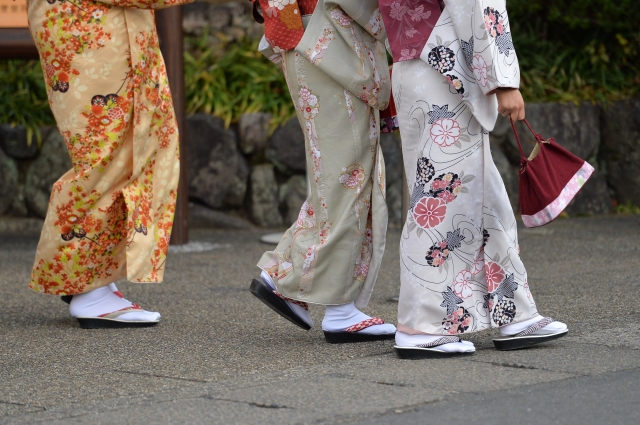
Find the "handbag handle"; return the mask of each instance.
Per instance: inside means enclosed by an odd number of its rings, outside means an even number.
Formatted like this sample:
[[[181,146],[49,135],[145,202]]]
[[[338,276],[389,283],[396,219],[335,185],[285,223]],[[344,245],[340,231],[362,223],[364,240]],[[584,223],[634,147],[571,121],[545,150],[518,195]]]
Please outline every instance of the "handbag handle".
[[[510,116],[510,121],[521,155],[521,163],[524,162],[525,164],[528,160],[524,153],[518,134],[516,130],[514,122]],[[526,119],[523,119],[524,122],[531,132],[538,143],[542,142],[543,138],[541,134],[536,133],[532,128]]]

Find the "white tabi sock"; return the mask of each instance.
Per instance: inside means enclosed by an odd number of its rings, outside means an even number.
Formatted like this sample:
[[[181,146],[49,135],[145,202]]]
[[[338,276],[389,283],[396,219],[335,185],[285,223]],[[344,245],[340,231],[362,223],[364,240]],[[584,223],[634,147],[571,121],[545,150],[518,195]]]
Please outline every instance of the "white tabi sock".
[[[70,313],[72,317],[97,317],[101,315],[111,313],[134,305],[122,297],[114,283],[88,292],[80,294],[74,295],[70,304]],[[121,314],[117,319],[128,321],[156,321],[161,317],[159,312],[139,311]]]
[[[544,319],[544,316],[539,315],[530,319],[520,322],[510,324],[499,328],[501,335],[505,336],[514,335],[525,330],[529,327]],[[561,322],[555,321],[533,333],[532,335],[542,335],[553,334],[565,331],[568,329],[567,325]]]
[[[304,321],[310,326],[313,327],[314,324],[312,319],[308,310],[299,305],[293,303],[289,301],[283,299],[292,310]],[[261,277],[264,282],[268,285],[271,290],[277,292],[277,288],[271,278],[267,272],[263,270],[261,273]]]
[[[327,305],[325,315],[322,324],[322,330],[330,332],[343,332],[350,327],[366,320],[371,319],[371,317],[358,310],[355,306],[354,302],[342,305]],[[385,324],[373,325],[356,332],[361,334],[382,335],[392,334],[396,332],[396,328],[393,324],[383,323]]]
[[[411,335],[398,331],[395,337],[396,345],[400,347],[415,347],[419,345],[431,343],[447,335],[435,335],[421,334]],[[473,343],[469,341],[460,341],[462,342],[448,343],[431,348],[449,353],[470,352],[475,352],[475,347]]]

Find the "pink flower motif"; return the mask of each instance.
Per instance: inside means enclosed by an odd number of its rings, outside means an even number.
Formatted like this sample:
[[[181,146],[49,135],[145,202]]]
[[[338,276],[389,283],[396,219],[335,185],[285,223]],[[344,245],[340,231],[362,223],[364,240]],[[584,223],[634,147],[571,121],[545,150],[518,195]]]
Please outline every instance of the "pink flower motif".
[[[422,5],[417,7],[413,10],[409,10],[408,13],[411,17],[411,20],[414,21],[426,20],[427,19],[431,16],[431,11],[424,12],[424,5],[423,7]]]
[[[436,121],[432,126],[430,132],[431,136],[435,143],[442,147],[446,147],[455,144],[459,139],[461,132],[460,126],[456,120],[448,118],[444,118]]]
[[[487,286],[488,292],[493,292],[498,289],[499,284],[503,281],[504,277],[504,270],[499,266],[501,265],[491,262],[490,262],[485,266]]]
[[[487,63],[481,55],[474,55],[472,63],[473,72],[476,79],[481,86],[486,87],[488,80]]]
[[[414,58],[417,54],[417,53],[416,49],[410,49],[412,50],[406,49],[402,49],[401,52],[401,59],[400,57],[399,61],[409,60]]]
[[[446,205],[443,201],[439,199],[423,197],[416,205],[414,208],[414,217],[418,225],[425,229],[437,226],[439,224],[443,221],[446,213]]]
[[[463,299],[468,298],[472,296],[472,289],[469,283],[472,277],[471,271],[463,270],[456,275],[454,285],[454,293],[459,297]]]
[[[475,259],[472,268],[472,273],[474,276],[482,272],[485,268],[484,254],[484,250],[482,249],[481,249]]]
[[[435,179],[433,182],[432,180],[431,187],[434,191],[435,190],[445,189],[447,187],[448,183],[445,181],[441,179]]]
[[[353,164],[347,168],[343,168],[342,172],[339,178],[340,183],[345,187],[351,189],[355,189],[360,187],[364,181],[365,175],[364,169],[361,165],[357,164]]]
[[[446,190],[441,192],[438,195],[439,199],[441,199],[446,203],[448,204],[449,203],[456,199],[456,196],[452,193]]]
[[[412,28],[405,30],[405,35],[410,38],[412,38],[414,34],[416,34],[418,31]]]
[[[399,2],[395,2],[391,4],[391,9],[390,14],[391,18],[398,20],[402,20],[404,16],[409,10],[410,9],[406,6],[401,6]]]

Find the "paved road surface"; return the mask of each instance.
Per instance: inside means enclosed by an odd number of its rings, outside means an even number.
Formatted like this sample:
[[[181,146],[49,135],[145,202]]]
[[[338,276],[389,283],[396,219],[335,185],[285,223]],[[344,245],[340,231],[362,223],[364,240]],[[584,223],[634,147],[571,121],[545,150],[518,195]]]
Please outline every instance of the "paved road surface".
[[[251,278],[257,275],[255,264],[266,246],[257,240],[263,231],[227,231],[200,229],[192,231],[191,239],[217,246],[213,251],[171,255],[164,284],[120,284],[128,298],[163,313],[162,323],[155,328],[134,330],[83,330],[70,318],[64,304],[54,297],[35,294],[26,288],[37,238],[0,236],[0,424],[199,424],[439,424],[443,423],[594,424],[640,423],[640,217],[611,217],[562,220],[540,229],[520,232],[521,253],[529,272],[529,281],[540,311],[569,324],[570,336],[549,344],[515,352],[497,352],[491,345],[492,331],[470,336],[479,351],[471,358],[405,362],[394,357],[392,341],[334,346],[324,342],[318,326],[306,333],[273,314],[246,291]],[[379,282],[367,312],[395,322],[396,304],[387,300],[398,293],[398,230],[391,230]],[[320,308],[311,309],[317,324],[323,315]]]

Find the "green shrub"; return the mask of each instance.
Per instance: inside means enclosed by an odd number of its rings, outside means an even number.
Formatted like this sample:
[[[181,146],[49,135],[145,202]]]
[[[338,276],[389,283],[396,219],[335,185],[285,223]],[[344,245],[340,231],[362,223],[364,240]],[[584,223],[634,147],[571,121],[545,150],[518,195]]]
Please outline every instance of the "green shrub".
[[[185,74],[187,113],[204,112],[223,118],[227,125],[238,120],[241,114],[247,112],[267,112],[272,114],[271,131],[288,120],[295,112],[282,71],[257,51],[257,43],[246,39],[236,43],[226,44],[224,49],[214,49],[208,46],[206,33],[201,38],[187,40],[189,47],[185,57]],[[224,53],[216,55],[215,51],[221,51]]]
[[[636,22],[640,12],[640,0],[508,0],[508,7],[515,47],[519,57],[522,74],[522,91],[527,101],[578,101],[583,100],[608,101],[631,97],[640,92],[640,59],[638,55],[638,45],[640,41],[640,25]]]
[[[0,123],[7,123],[13,125],[22,125],[26,127],[28,136],[28,141],[30,144],[34,133],[40,142],[40,134],[37,126],[55,123],[49,106],[41,67],[38,61],[9,60],[11,61],[0,61]]]

